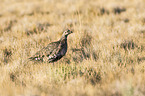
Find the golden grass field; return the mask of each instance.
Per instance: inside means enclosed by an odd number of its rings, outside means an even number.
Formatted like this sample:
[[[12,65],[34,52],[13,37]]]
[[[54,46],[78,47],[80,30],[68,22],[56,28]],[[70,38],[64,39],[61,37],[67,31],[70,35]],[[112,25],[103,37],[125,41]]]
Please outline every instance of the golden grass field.
[[[0,71],[0,96],[145,96],[145,0],[0,0]],[[25,67],[22,63],[42,48],[51,42],[59,40],[63,32],[67,27],[75,32],[68,37],[68,50],[66,55],[60,60],[54,63],[40,63],[28,62]]]

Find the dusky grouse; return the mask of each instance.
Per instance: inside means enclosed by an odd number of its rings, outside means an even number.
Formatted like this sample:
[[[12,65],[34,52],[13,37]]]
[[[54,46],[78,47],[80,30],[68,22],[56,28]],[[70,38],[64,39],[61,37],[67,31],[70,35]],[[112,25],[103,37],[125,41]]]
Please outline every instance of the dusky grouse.
[[[66,54],[67,50],[67,36],[73,32],[71,30],[67,30],[65,31],[64,31],[62,36],[59,41],[49,43],[47,46],[43,48],[34,55],[33,56],[29,58],[29,60],[34,61],[35,61],[50,62],[48,63],[54,62],[60,59]]]

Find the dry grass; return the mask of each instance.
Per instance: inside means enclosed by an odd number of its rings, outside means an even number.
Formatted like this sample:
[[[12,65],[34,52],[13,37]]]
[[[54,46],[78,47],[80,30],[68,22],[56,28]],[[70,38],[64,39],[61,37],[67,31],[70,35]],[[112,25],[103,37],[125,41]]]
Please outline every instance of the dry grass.
[[[145,0],[0,0],[0,64],[0,95],[4,96],[72,96],[145,96],[145,7]],[[74,33],[68,37],[68,51],[65,57],[64,57],[53,65],[45,63],[35,64],[32,62],[28,62],[26,66],[22,66],[22,62],[46,45],[51,42],[60,39],[62,32],[67,28],[72,29]]]

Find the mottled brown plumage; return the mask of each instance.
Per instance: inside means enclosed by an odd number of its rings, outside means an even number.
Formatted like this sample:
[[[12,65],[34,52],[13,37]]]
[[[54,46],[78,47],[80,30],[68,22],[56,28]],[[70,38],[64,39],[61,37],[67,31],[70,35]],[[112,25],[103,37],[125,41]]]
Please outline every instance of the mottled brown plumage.
[[[33,61],[42,61],[43,63],[43,61],[47,62],[51,63],[49,62],[54,62],[60,59],[66,54],[67,50],[67,36],[73,32],[69,30],[65,30],[67,31],[64,31],[62,36],[60,40],[55,42],[50,43],[45,47],[43,48],[34,55],[32,57],[28,58]]]

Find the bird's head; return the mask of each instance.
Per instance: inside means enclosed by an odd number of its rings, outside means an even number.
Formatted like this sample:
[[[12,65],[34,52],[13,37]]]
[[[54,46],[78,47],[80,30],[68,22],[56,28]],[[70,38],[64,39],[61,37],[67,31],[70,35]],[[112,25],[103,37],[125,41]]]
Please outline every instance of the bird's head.
[[[60,40],[68,39],[67,38],[67,36],[72,33],[74,33],[72,31],[68,29],[69,30],[64,31],[62,36]]]
[[[74,33],[72,31],[68,29],[69,30],[67,30],[63,32],[63,36],[67,36],[72,33]]]

